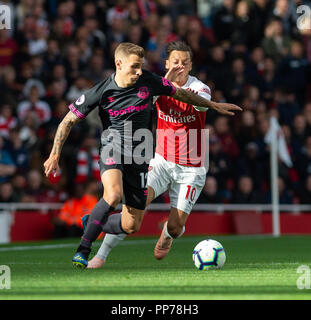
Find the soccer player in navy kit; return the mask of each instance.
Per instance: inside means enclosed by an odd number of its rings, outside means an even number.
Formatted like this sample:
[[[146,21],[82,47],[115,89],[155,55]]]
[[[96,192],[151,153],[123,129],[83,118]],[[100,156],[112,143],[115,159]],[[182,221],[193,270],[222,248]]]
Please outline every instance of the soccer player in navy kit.
[[[214,109],[222,114],[233,115],[233,111],[241,111],[237,105],[209,101],[192,92],[179,88],[175,88],[168,80],[142,69],[144,61],[144,49],[131,43],[122,43],[116,48],[115,55],[116,72],[107,79],[97,84],[69,106],[70,110],[59,125],[55,136],[53,146],[49,157],[44,164],[46,176],[59,172],[59,160],[62,147],[74,124],[85,118],[94,108],[99,108],[99,114],[106,134],[101,137],[100,163],[101,179],[104,189],[104,194],[92,211],[78,249],[72,260],[75,266],[83,268],[87,267],[92,242],[96,240],[99,234],[103,231],[107,233],[134,233],[139,229],[144,213],[147,195],[146,186],[142,186],[141,177],[146,175],[148,168],[148,163],[138,164],[137,162],[127,165],[126,157],[131,156],[125,148],[126,141],[129,137],[124,128],[125,123],[131,123],[132,137],[137,129],[151,129],[152,118],[152,100],[153,96],[169,95],[178,100],[198,106]],[[109,215],[123,198],[122,214]],[[113,150],[113,158],[106,150]],[[131,141],[134,149],[136,141]],[[179,66],[174,70],[178,72]]]

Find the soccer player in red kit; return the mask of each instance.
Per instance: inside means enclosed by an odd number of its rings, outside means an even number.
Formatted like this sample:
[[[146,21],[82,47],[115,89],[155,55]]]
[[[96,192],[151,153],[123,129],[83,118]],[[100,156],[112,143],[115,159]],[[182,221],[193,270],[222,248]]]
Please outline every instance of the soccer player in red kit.
[[[154,249],[154,255],[156,259],[161,260],[167,255],[174,239],[180,237],[184,232],[187,219],[205,183],[206,176],[205,157],[205,133],[204,128],[207,108],[198,107],[179,101],[169,96],[157,96],[156,103],[158,120],[156,149],[154,158],[150,161],[147,181],[148,193],[146,207],[157,197],[169,189],[171,208],[168,220],[164,225],[161,235]],[[166,50],[167,54],[166,67],[168,71],[165,78],[173,82],[174,87],[193,91],[205,99],[210,100],[211,96],[209,87],[195,77],[188,75],[192,68],[192,53],[190,48],[182,41],[168,43]],[[88,264],[88,268],[98,268],[102,266],[112,248],[125,238],[126,234],[107,234],[97,254]]]

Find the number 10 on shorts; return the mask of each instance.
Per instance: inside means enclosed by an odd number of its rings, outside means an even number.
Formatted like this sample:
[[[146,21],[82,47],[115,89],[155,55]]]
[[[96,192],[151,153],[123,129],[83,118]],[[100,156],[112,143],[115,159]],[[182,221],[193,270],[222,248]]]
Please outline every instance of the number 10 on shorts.
[[[194,201],[196,194],[196,188],[191,186],[192,185],[187,185],[187,190],[185,198],[186,200],[191,199],[189,200]]]

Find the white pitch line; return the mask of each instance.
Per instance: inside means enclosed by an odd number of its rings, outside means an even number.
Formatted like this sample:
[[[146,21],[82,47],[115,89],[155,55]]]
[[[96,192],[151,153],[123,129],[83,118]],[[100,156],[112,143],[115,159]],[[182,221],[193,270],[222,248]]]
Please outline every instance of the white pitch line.
[[[79,243],[79,240],[75,243],[52,244],[50,245],[18,246],[6,247],[0,248],[0,252],[21,251],[31,250],[54,249],[68,248],[77,247]],[[258,239],[275,238],[271,235],[240,235],[242,236],[236,235],[220,236],[214,235],[216,236],[200,236],[204,239],[211,239],[215,238],[219,240],[243,240]],[[118,245],[127,245],[142,244],[146,244],[155,243],[157,239],[142,239],[140,240],[135,240],[121,241]],[[177,240],[179,242],[187,242],[198,241],[198,237],[185,237]],[[101,242],[95,242],[93,246],[95,247],[100,246]]]

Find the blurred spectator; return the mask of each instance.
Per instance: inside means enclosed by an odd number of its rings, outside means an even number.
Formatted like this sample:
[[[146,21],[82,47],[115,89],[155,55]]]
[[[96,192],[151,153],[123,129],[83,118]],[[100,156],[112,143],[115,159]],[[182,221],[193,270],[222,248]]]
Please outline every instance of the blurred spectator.
[[[86,214],[90,214],[91,210],[96,204],[98,200],[97,196],[98,194],[98,189],[94,189],[94,182],[88,182],[85,187],[84,184],[74,184],[74,192],[73,196],[66,201],[60,211],[59,215],[54,218],[54,238],[71,237],[76,237],[81,236],[83,232],[82,227],[82,223],[81,218]]]
[[[51,111],[54,111],[55,108],[58,103],[64,99],[65,92],[64,83],[61,81],[56,80],[52,82],[51,82],[47,89],[48,92],[45,100],[51,108]]]
[[[4,141],[1,135],[0,138],[0,183],[2,183],[8,181],[10,177],[14,174],[16,170],[16,166],[8,150],[4,149]]]
[[[252,80],[252,84],[253,83],[257,86],[261,85],[260,84],[260,78],[263,76],[264,72],[265,62],[264,64],[265,56],[263,49],[257,45],[250,53],[250,55],[246,65],[246,70]]]
[[[223,92],[227,88],[225,79],[229,78],[228,64],[226,60],[225,50],[224,50],[222,46],[218,45],[215,45],[211,48],[210,53],[210,58],[209,62],[207,66],[208,74],[209,78],[214,82],[216,89],[222,90]]]
[[[30,92],[32,89],[32,87],[36,87],[38,96],[38,98],[44,97],[46,93],[44,85],[39,79],[35,79],[34,77],[32,78],[27,79],[24,85],[22,93],[23,93],[23,95],[26,99],[30,98]],[[30,66],[32,69],[32,75],[34,75],[34,70],[31,65]]]
[[[11,203],[16,201],[15,197],[14,199],[13,188],[11,182],[7,181],[8,182],[2,182],[0,185],[0,203]]]
[[[125,0],[116,0],[115,2],[115,6],[108,9],[107,14],[107,23],[110,25],[112,25],[114,19],[116,18],[120,19],[125,20],[128,18],[129,13],[127,9],[127,1]]]
[[[0,70],[0,86],[2,89],[2,93],[0,96],[0,105],[3,104],[9,104],[13,106],[17,105],[20,94],[21,88],[16,81],[16,74],[15,70],[12,66],[8,65],[5,67],[1,69],[3,70]]]
[[[47,45],[47,49],[43,56],[45,77],[49,77],[50,72],[54,67],[56,64],[60,64],[62,61],[62,59],[58,41],[52,38],[49,38]]]
[[[175,23],[175,32],[179,39],[180,40],[185,41],[187,33],[188,25],[188,16],[183,14],[184,15],[179,15]]]
[[[229,124],[229,120],[228,118],[223,116],[219,116],[215,121],[214,123],[215,131],[216,134],[219,138],[221,142],[223,152],[226,153],[229,158],[232,159],[236,158],[239,154],[239,149],[235,139],[231,131]]]
[[[83,141],[77,155],[77,171],[75,179],[75,183],[82,183],[86,182],[90,178],[100,181],[100,173],[98,161],[99,159],[99,154],[97,146],[97,141],[91,136],[86,136]]]
[[[266,101],[271,102],[273,98],[273,92],[276,86],[275,71],[276,68],[275,63],[273,59],[269,57],[266,57],[264,61],[264,68],[262,78],[263,79],[261,87],[263,96],[266,100]]]
[[[44,101],[39,99],[39,92],[38,87],[34,86],[30,88],[29,100],[21,101],[17,107],[18,120],[23,122],[28,114],[31,113],[35,115],[37,119],[39,124],[49,121],[51,117],[51,113],[50,106]]]
[[[258,44],[263,39],[264,35],[265,26],[267,22],[268,16],[270,11],[271,1],[267,0],[252,0],[251,3],[250,19],[252,20],[254,28],[253,27],[252,33],[253,43]]]
[[[236,171],[237,177],[245,176],[249,176],[252,180],[255,190],[261,190],[263,186],[264,175],[264,171],[265,167],[262,161],[263,159],[259,153],[259,149],[255,142],[249,142],[245,147],[245,151],[243,155],[239,159],[236,167]]]
[[[38,131],[39,124],[37,116],[33,113],[28,113],[25,118],[20,130],[20,137],[22,140],[24,144],[29,151],[33,151],[36,144],[38,140],[37,129]]]
[[[4,104],[0,106],[0,135],[5,138],[8,138],[9,136],[9,131],[14,128],[15,128],[17,124],[17,120],[16,117],[13,116],[13,109],[10,105],[6,104]]]
[[[222,147],[221,142],[218,137],[214,135],[210,135],[209,150],[210,151],[209,158],[209,166],[208,175],[211,175],[215,177],[218,183],[220,189],[222,189],[226,188],[226,184],[230,176],[230,163],[228,158],[226,154],[222,151]]]
[[[271,57],[278,63],[281,58],[289,53],[290,45],[291,40],[289,36],[284,33],[282,23],[279,19],[275,18],[267,24],[265,28],[265,36],[262,42],[262,46],[264,50],[265,54]]]
[[[305,182],[302,187],[302,190],[300,190],[300,204],[311,204],[311,175],[308,175],[305,180]]]
[[[29,54],[32,56],[45,53],[47,49],[47,40],[48,32],[47,27],[48,26],[44,25],[37,24],[34,33],[33,38],[29,40],[28,46]]]
[[[292,136],[295,141],[299,143],[302,148],[303,146],[303,144],[307,137],[311,135],[311,127],[307,125],[307,123],[305,118],[302,114],[298,114],[294,117],[292,127]]]
[[[188,20],[188,26],[186,38],[186,41],[192,50],[193,56],[192,60],[194,73],[200,70],[200,66],[205,66],[206,57],[208,56],[208,50],[211,46],[210,42],[207,38],[203,32],[203,28],[202,24],[200,20],[196,18],[192,18]]]
[[[84,21],[89,18],[100,18],[97,15],[97,9],[96,4],[92,1],[85,1],[82,8],[82,20]]]
[[[245,62],[241,57],[236,57],[238,58],[233,59],[231,66],[231,72],[230,76],[226,79],[226,95],[230,101],[237,103],[242,99],[243,95],[243,93],[249,83],[249,80],[246,73],[246,69]]]
[[[67,74],[66,75],[69,82],[71,85],[72,80],[77,78],[80,74],[85,68],[85,63],[83,63],[80,57],[79,47],[74,44],[71,44],[67,47],[65,57],[65,61],[64,61]]]
[[[219,189],[218,191],[218,187],[217,180],[212,176],[207,176],[203,189],[197,201],[197,203],[217,204],[221,204],[222,203],[222,199]]]
[[[17,173],[16,175],[15,173],[11,180],[13,189],[14,197],[15,202],[21,202],[23,198],[25,195],[25,190],[27,182],[24,174]]]
[[[278,84],[284,87],[289,89],[294,92],[299,103],[303,104],[305,97],[309,67],[309,62],[305,59],[303,46],[300,41],[295,40],[291,42],[289,55],[283,58],[280,62],[277,73],[278,80]]]
[[[98,54],[94,54],[96,55],[91,56],[89,61],[88,62],[88,68],[83,72],[83,76],[87,79],[92,81],[94,84],[100,81],[104,80],[104,73],[105,63],[103,55]]]
[[[7,29],[0,29],[0,66],[1,68],[12,63],[13,55],[17,52],[18,48],[17,44],[14,39],[10,38],[9,34]]]
[[[165,64],[166,54],[165,50],[166,44],[166,39],[168,35],[168,33],[166,29],[162,27],[160,27],[157,31],[156,35],[155,37],[151,37],[147,43],[146,52],[146,56],[148,60],[148,62],[150,66],[150,71],[157,73],[162,74],[165,72],[164,66]]]
[[[293,204],[293,193],[287,188],[283,178],[279,177],[278,180],[279,201],[280,204]],[[271,191],[269,191],[266,196],[266,203],[271,203],[272,200]]]
[[[235,0],[223,0],[222,6],[219,9],[215,15],[213,19],[213,29],[217,40],[223,43],[226,49],[230,46],[230,40],[231,40],[234,29],[234,18]]]
[[[24,202],[51,202],[51,200],[49,196],[49,190],[46,189],[43,184],[43,178],[39,170],[33,169],[28,172],[26,182],[27,182],[25,190],[25,193],[21,201]]]
[[[18,173],[22,173],[26,174],[29,169],[29,153],[27,149],[25,147],[22,140],[21,139],[19,129],[15,128],[15,129],[10,130],[9,141],[10,143],[8,149],[16,166],[16,172]]]
[[[303,144],[297,140],[293,137],[292,132],[290,126],[286,125],[282,125],[281,127],[285,138],[286,144],[288,146],[288,150],[290,154],[292,161],[294,161],[295,162],[297,158],[301,153],[302,152]]]
[[[254,114],[251,110],[245,110],[241,115],[241,119],[237,129],[237,143],[239,147],[239,149],[244,150],[247,144],[256,140],[257,138],[257,130],[256,122]]]
[[[66,72],[65,68],[63,64],[59,63],[60,64],[55,64],[52,69],[52,77],[51,81],[56,82],[60,85],[61,85],[61,92],[65,92],[67,88],[68,84],[68,82],[66,78]]]
[[[297,161],[295,165],[299,173],[300,179],[302,182],[309,175],[311,175],[311,136],[308,136],[305,141],[301,154],[297,157]]]
[[[245,0],[241,0],[236,5],[235,14],[233,22],[233,30],[232,34],[231,39],[232,44],[242,44],[250,48],[256,45],[253,41],[252,33],[254,28],[253,22],[250,17],[250,4]]]
[[[67,93],[66,98],[69,101],[74,101],[80,97],[88,88],[88,84],[86,78],[82,76],[80,76],[76,78],[76,79],[70,87]]]
[[[128,16],[128,20],[131,25],[136,24],[140,24],[141,20],[141,18],[139,14],[138,4],[137,1],[133,0],[127,3]]]
[[[291,90],[285,90],[284,88],[280,88],[275,90],[275,101],[276,107],[278,111],[280,119],[279,119],[282,124],[284,124],[291,125],[294,117],[299,113],[300,113],[300,109],[295,98],[295,96]]]
[[[122,42],[125,40],[126,22],[127,21],[123,19],[120,17],[116,16],[112,18],[111,24],[109,29],[108,38],[108,43],[113,42],[121,43]]]
[[[276,0],[275,3],[271,16],[279,18],[282,22],[283,28],[285,33],[290,34],[293,32],[293,27],[297,26],[296,25],[297,17],[296,7],[293,1],[285,0]]]
[[[127,42],[130,42],[140,46],[143,46],[144,48],[145,44],[143,42],[143,32],[142,27],[138,24],[130,24],[126,39]]]
[[[303,110],[303,114],[306,120],[308,127],[310,127],[311,129],[311,102],[309,102],[305,104]]]
[[[152,0],[137,0],[138,7],[141,18],[142,16],[143,21],[147,20],[147,18],[149,19],[152,14],[157,12],[156,11],[157,7],[156,6],[156,2]]]
[[[211,27],[214,14],[218,11],[218,8],[222,5],[223,1],[224,0],[211,0],[207,1],[203,0],[198,0],[196,1],[197,13],[198,17],[200,18],[206,27]]]
[[[246,203],[253,204],[262,203],[263,201],[262,197],[260,195],[254,188],[252,179],[248,176],[242,176],[238,181],[237,189],[233,192],[233,195],[232,202],[237,204]]]

